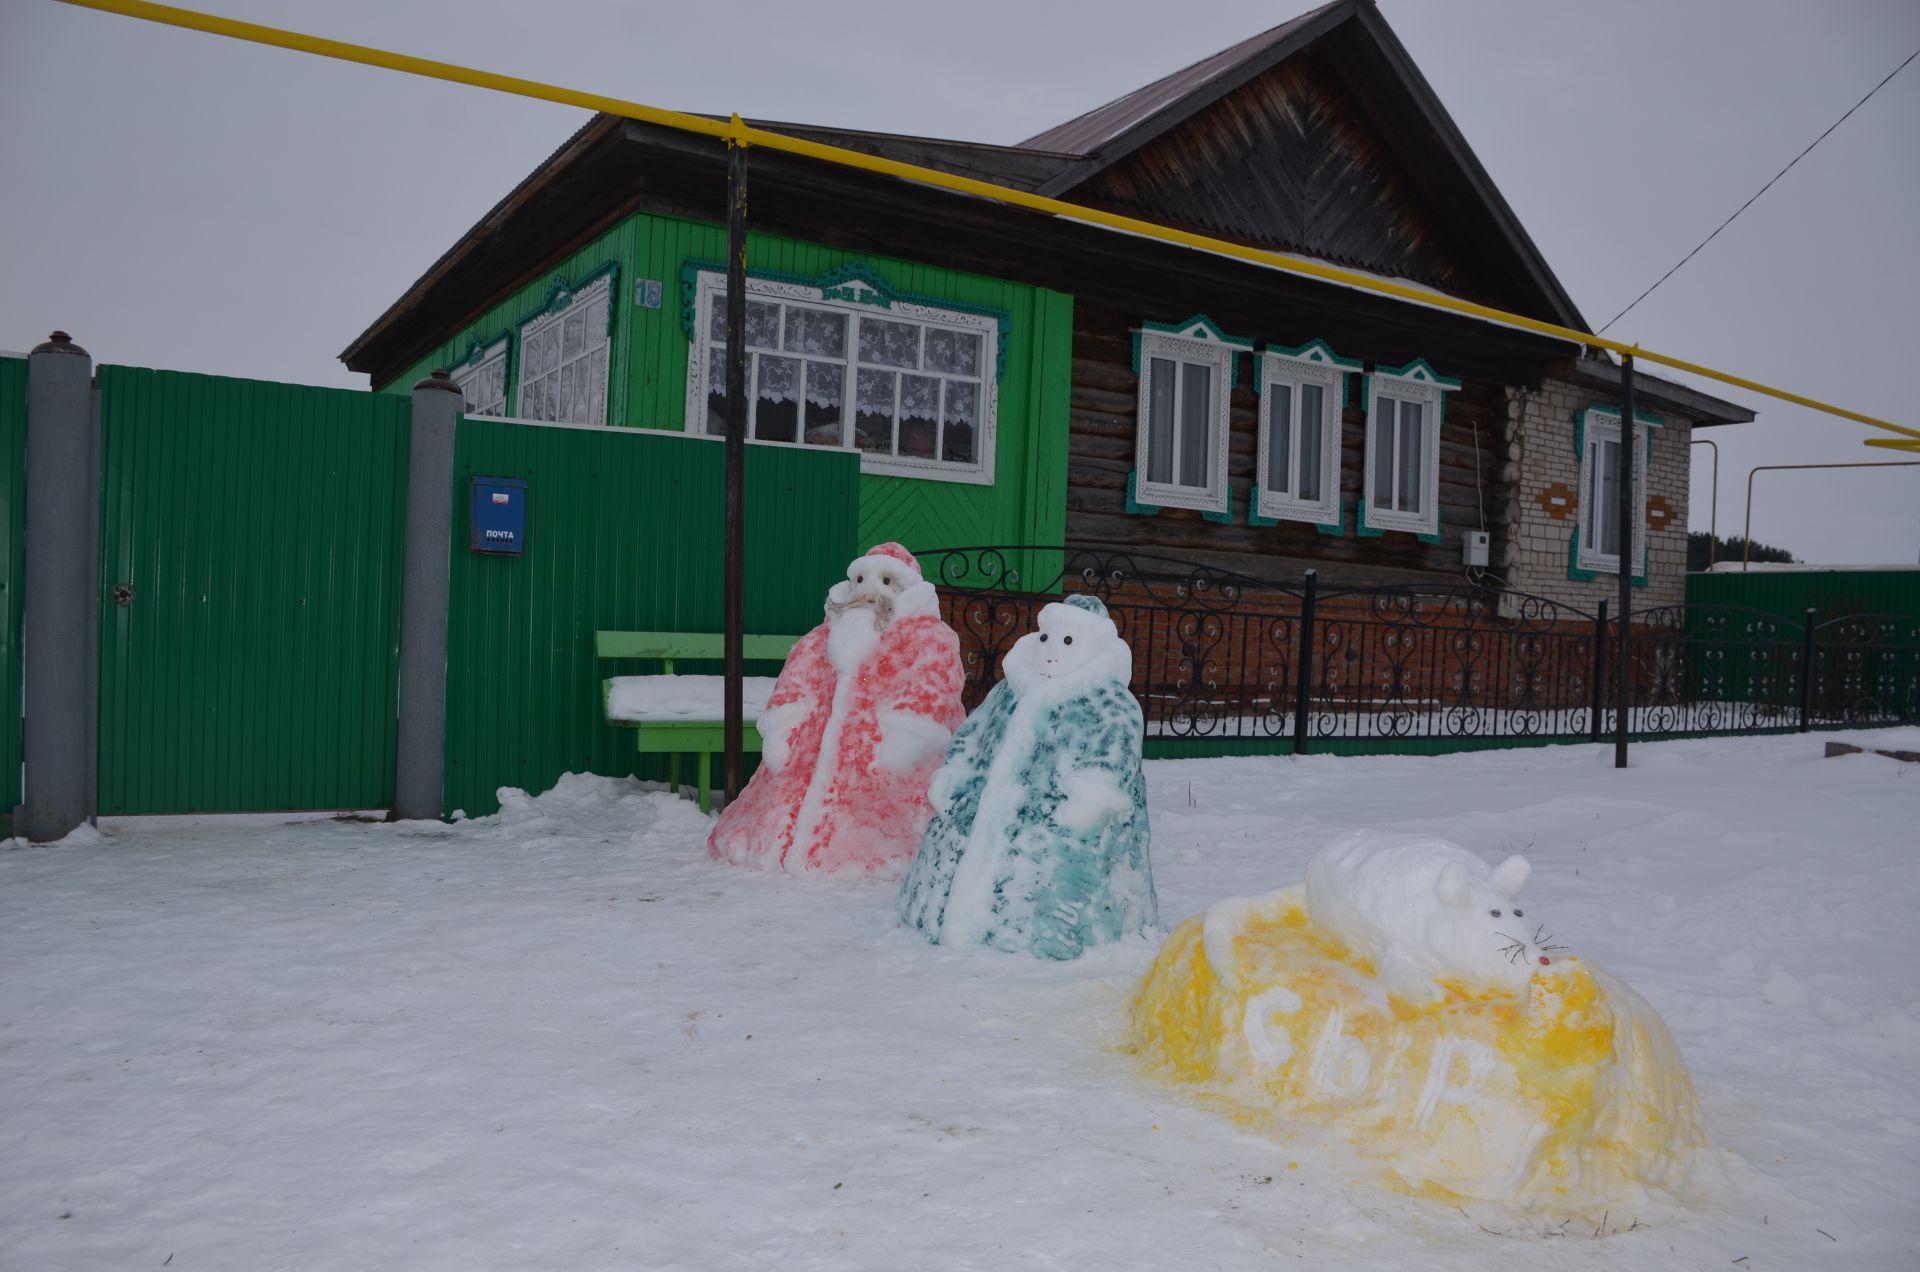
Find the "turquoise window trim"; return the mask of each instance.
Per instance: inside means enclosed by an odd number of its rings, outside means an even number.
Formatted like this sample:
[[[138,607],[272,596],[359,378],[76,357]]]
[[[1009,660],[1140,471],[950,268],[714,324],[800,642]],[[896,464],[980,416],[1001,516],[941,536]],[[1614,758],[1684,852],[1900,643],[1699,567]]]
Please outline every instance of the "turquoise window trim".
[[[1228,335],[1206,314],[1200,312],[1179,323],[1166,323],[1143,320],[1138,328],[1131,333],[1131,368],[1136,376],[1140,374],[1142,332],[1155,332],[1224,345],[1238,351],[1252,352],[1256,344],[1253,340]],[[1238,356],[1229,359],[1229,378],[1227,388],[1230,393],[1237,388]]]
[[[563,310],[571,304],[574,296],[590,287],[604,277],[608,280],[609,298],[606,332],[602,333],[610,338],[615,331],[617,311],[621,308],[616,302],[619,262],[611,260],[571,282],[563,275],[555,274],[550,282],[545,300],[539,309],[524,316],[514,324],[515,344],[519,344],[519,334],[526,326]]]
[[[1365,362],[1361,360],[1341,357],[1323,339],[1316,337],[1299,346],[1288,346],[1268,342],[1261,351],[1337,368],[1340,373],[1338,377],[1341,389],[1341,406],[1343,410],[1351,404],[1351,375],[1364,375]],[[1256,376],[1254,390],[1257,395],[1263,391],[1264,376]]]
[[[1403,379],[1435,386],[1445,391],[1459,390],[1462,386],[1462,380],[1442,376],[1423,358],[1417,357],[1401,367],[1376,367],[1372,375]]]
[[[1598,414],[1617,420],[1621,415],[1620,408],[1603,403],[1592,403],[1574,413],[1575,458],[1579,465],[1581,510],[1575,515],[1569,551],[1568,578],[1574,582],[1617,577],[1617,572],[1581,568],[1580,564],[1581,520],[1584,515],[1587,485],[1585,435],[1590,414]],[[1646,586],[1650,575],[1651,526],[1646,526],[1646,490],[1641,488],[1636,528],[1643,538],[1641,567],[1632,580],[1634,586]],[[1642,468],[1650,473],[1653,455],[1655,429],[1665,427],[1664,417],[1635,409],[1636,422],[1647,426]]]
[[[506,328],[484,341],[476,335],[469,338],[466,351],[449,369],[456,367],[475,367],[484,362],[492,349],[503,342],[507,345],[508,371],[510,375],[514,341],[512,328]]]
[[[1346,534],[1346,512],[1348,505],[1344,499],[1336,502],[1340,518],[1332,524],[1318,523],[1315,527],[1318,533],[1332,537],[1344,538]]]
[[[748,267],[747,278],[819,289],[822,302],[838,302],[889,311],[895,303],[913,304],[995,319],[997,327],[995,382],[1004,380],[1013,326],[1010,313],[999,308],[939,297],[900,292],[877,266],[862,258],[849,259],[817,275],[802,275]],[[688,257],[681,266],[681,326],[690,346],[696,338],[699,275],[706,273],[726,273],[726,262]]]
[[[1260,486],[1255,482],[1250,488],[1247,525],[1255,527],[1274,527],[1284,524],[1311,525],[1320,534],[1332,537],[1345,537],[1347,501],[1335,500],[1336,519],[1333,523],[1319,522],[1309,522],[1294,518],[1269,518],[1258,513],[1260,498]]]
[[[1260,503],[1260,485],[1256,482],[1251,485],[1248,506],[1248,525],[1254,527],[1272,527],[1280,525],[1282,519],[1265,517],[1259,514],[1258,510]]]
[[[1156,516],[1161,512],[1161,507],[1141,504],[1136,499],[1136,490],[1137,470],[1130,470],[1127,479],[1125,502],[1125,510],[1129,515]],[[1229,489],[1229,500],[1232,495]]]
[[[521,407],[521,358],[525,327],[569,307],[574,297],[604,277],[608,285],[607,328],[604,334],[608,341],[608,384],[604,390],[608,426],[615,426],[613,418],[613,385],[622,361],[618,353],[618,342],[613,339],[619,310],[618,295],[619,260],[609,260],[570,283],[564,274],[555,274],[550,281],[545,299],[539,309],[527,314],[512,325],[512,338],[508,354],[507,411],[509,416],[517,418]]]
[[[1579,564],[1580,554],[1580,527],[1576,522],[1570,540],[1567,577],[1574,581],[1591,581],[1603,578],[1612,579],[1618,577],[1616,572],[1580,568]],[[1632,577],[1631,582],[1634,587],[1644,587],[1648,585],[1650,570],[1650,535],[1649,541],[1643,544],[1642,560],[1639,572]]]
[[[1368,526],[1365,519],[1366,499],[1362,497],[1356,501],[1356,536],[1360,538],[1380,538],[1391,531]],[[1443,540],[1443,527],[1432,532],[1416,532],[1397,530],[1391,533],[1412,533],[1419,543],[1431,545],[1440,544]]]
[[[1216,511],[1206,511],[1202,513],[1202,519],[1215,524],[1232,525],[1234,516],[1234,495],[1232,486],[1228,484],[1226,491],[1226,506],[1224,510]]]

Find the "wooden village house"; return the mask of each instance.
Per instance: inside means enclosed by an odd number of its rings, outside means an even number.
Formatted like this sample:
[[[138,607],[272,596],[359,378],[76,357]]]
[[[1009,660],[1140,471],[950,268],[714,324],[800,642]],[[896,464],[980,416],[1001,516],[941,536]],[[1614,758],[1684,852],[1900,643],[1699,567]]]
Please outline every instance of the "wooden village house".
[[[896,539],[912,547],[1089,543],[1197,562],[1256,578],[1450,584],[1472,579],[1589,608],[1616,586],[1617,367],[1566,342],[1218,256],[783,153],[754,153],[749,220],[750,433],[756,444],[856,450],[862,542]],[[1012,147],[771,122],[761,127],[1357,269],[1585,331],[1586,323],[1371,0],[1336,0]],[[470,414],[717,435],[724,415],[724,150],[722,142],[604,115],[579,130],[445,253],[341,355],[378,388],[402,392],[433,368],[449,368],[464,389]],[[1641,373],[1636,437],[1649,474],[1629,548],[1639,563],[1637,607],[1683,599],[1691,430],[1753,419],[1741,406]],[[1485,571],[1468,567],[1469,535],[1491,540]]]

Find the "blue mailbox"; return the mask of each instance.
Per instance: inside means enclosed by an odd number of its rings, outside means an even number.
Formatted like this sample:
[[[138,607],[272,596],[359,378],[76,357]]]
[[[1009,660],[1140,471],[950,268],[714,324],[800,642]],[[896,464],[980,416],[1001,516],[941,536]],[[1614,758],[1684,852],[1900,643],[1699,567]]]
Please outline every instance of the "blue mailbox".
[[[472,500],[470,522],[470,549],[478,554],[521,555],[524,549],[527,482],[521,479],[475,476],[472,480]]]

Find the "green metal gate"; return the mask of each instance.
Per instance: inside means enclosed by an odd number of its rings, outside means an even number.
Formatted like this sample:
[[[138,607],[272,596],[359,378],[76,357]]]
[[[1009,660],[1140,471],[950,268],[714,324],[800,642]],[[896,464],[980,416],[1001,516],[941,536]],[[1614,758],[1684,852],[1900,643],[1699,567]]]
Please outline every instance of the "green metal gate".
[[[402,545],[410,403],[403,397],[102,365],[98,370],[103,454],[99,704],[99,812],[113,814],[385,807],[391,803]]]

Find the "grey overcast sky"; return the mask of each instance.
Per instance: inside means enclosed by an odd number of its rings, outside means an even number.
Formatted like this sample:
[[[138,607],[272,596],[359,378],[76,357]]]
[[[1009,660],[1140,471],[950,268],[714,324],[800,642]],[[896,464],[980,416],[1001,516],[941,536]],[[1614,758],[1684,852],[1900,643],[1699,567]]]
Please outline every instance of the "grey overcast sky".
[[[103,361],[358,388],[335,355],[490,206],[585,118],[570,109],[184,32],[40,0],[0,1],[0,349],[26,350],[61,326]],[[1525,0],[1384,0],[1381,8],[1590,322],[1602,323],[1675,261],[1920,44],[1920,4],[1912,0],[1621,0],[1605,5]],[[1000,0],[639,3],[634,0],[206,0],[209,10],[676,108],[1012,143],[1311,7],[1300,0],[1216,0],[1177,7],[1137,0]],[[1919,424],[1920,62],[1893,80],[1718,239],[1609,334],[1913,426]],[[1821,563],[1912,563],[1920,558],[1920,469],[1761,475],[1753,535]],[[1759,423],[1721,429],[1720,532],[1738,533],[1752,465],[1908,458],[1862,446],[1869,429],[1754,395],[1702,386],[1760,409]],[[1696,447],[1691,523],[1708,526],[1707,447]]]

